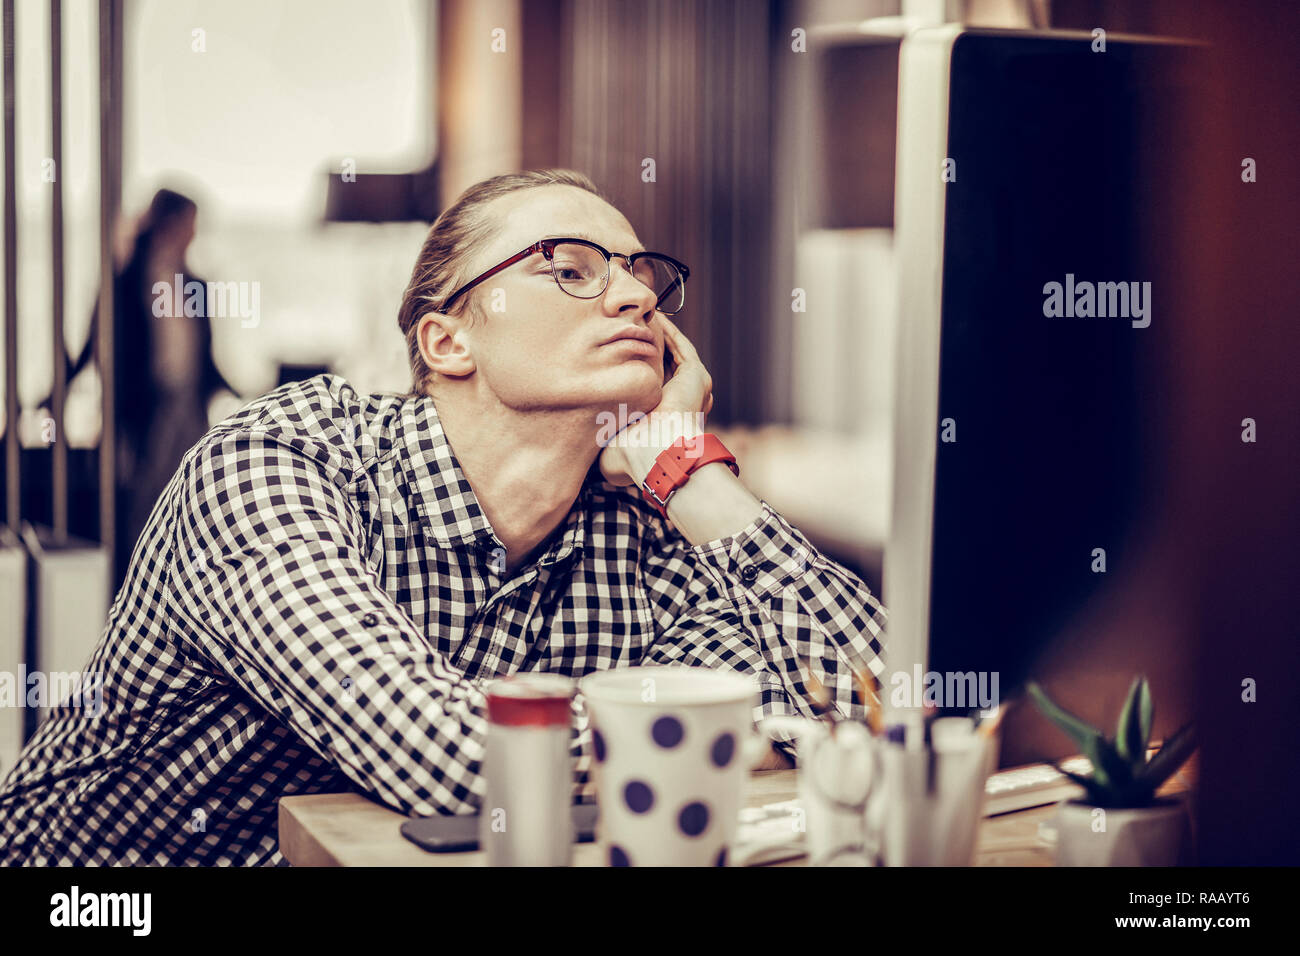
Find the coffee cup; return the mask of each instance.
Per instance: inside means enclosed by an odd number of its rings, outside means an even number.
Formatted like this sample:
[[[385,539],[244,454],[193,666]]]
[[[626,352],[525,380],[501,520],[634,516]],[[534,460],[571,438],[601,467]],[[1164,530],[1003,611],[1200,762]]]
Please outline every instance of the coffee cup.
[[[588,674],[578,684],[586,702],[593,733],[595,782],[599,813],[597,836],[606,865],[725,866],[736,837],[749,771],[767,749],[766,739],[754,731],[754,712],[760,698],[757,680],[740,674],[694,667],[669,665],[620,668]]]

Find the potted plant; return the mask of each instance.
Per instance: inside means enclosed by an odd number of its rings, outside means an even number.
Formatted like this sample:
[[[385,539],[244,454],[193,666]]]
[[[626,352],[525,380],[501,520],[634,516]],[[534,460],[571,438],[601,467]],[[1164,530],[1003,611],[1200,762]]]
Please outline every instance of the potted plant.
[[[1179,864],[1189,842],[1190,824],[1186,801],[1181,797],[1156,797],[1157,789],[1181,767],[1196,747],[1190,722],[1165,740],[1159,752],[1147,757],[1153,710],[1152,698],[1145,676],[1134,679],[1120,715],[1114,740],[1054,703],[1037,683],[1029,682],[1027,689],[1040,711],[1075,742],[1094,769],[1088,777],[1053,764],[1057,770],[1086,789],[1086,797],[1061,803],[1058,818],[1057,864],[1064,866],[1166,866]]]

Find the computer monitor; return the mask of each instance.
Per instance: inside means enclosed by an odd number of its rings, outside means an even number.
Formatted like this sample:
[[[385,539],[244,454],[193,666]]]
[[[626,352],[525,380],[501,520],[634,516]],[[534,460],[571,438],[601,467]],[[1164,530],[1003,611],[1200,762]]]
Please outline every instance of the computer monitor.
[[[1016,694],[1065,625],[1132,571],[1161,482],[1161,439],[1169,413],[1161,381],[1177,348],[1178,316],[1161,309],[1162,288],[1178,271],[1163,255],[1164,212],[1180,199],[1177,185],[1166,182],[1167,151],[1186,144],[1195,46],[1152,38],[966,28],[950,25],[913,32],[903,43],[900,62],[895,221],[900,286],[892,521],[884,558],[883,593],[890,614],[887,671],[919,699],[912,675],[975,674],[1004,699]],[[972,703],[944,697],[940,709],[964,713]]]

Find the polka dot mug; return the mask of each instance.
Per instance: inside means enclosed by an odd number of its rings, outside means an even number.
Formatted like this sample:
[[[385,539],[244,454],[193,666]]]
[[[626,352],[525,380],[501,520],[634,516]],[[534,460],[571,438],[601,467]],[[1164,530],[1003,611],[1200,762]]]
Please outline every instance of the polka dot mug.
[[[766,739],[754,731],[753,717],[760,693],[756,680],[739,674],[685,666],[647,666],[612,669],[591,674],[579,681],[593,728],[595,782],[599,809],[598,838],[605,863],[615,866],[725,866],[737,832],[749,770],[767,749]]]

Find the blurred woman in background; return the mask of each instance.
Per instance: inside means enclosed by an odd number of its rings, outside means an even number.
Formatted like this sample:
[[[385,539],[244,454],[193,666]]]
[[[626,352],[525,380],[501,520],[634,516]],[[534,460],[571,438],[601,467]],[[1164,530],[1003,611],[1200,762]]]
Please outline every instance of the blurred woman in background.
[[[208,431],[208,404],[221,389],[233,391],[213,362],[205,282],[187,272],[185,255],[195,234],[197,207],[192,199],[170,189],[159,189],[138,225],[130,256],[116,276],[114,294],[114,419],[116,438],[116,540],[113,591],[120,586],[130,555],[160,492],[174,473],[184,453]],[[187,289],[189,282],[198,282],[198,315],[187,315],[183,300],[154,294],[155,283],[164,283],[169,290]],[[68,382],[93,360],[98,333],[97,310],[84,349],[69,371]]]

